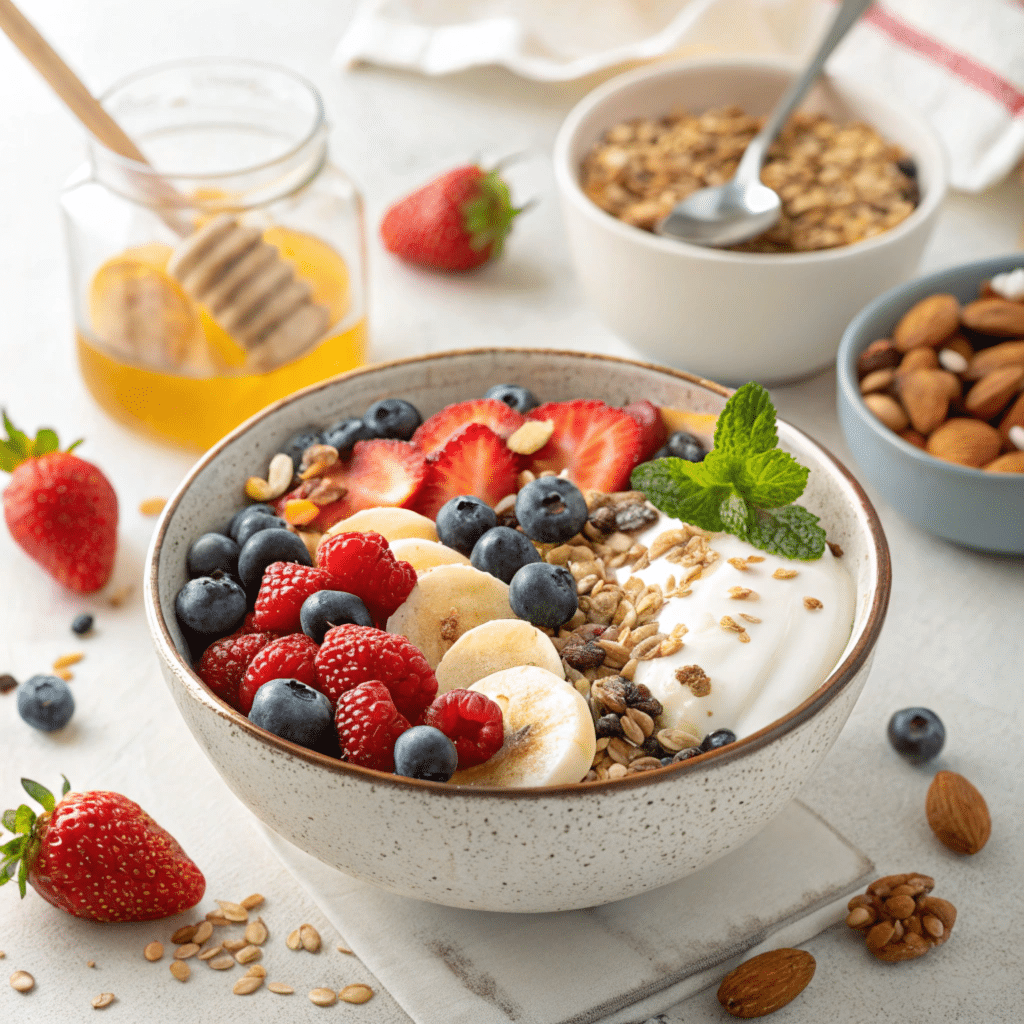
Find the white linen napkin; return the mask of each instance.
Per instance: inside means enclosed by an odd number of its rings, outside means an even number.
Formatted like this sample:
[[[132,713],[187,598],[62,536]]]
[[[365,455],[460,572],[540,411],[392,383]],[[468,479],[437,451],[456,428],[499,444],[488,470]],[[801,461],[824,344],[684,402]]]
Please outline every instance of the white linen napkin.
[[[362,61],[438,75],[486,64],[502,65],[525,77],[549,81],[571,80],[625,62],[672,56],[715,53],[770,53],[804,57],[813,49],[835,7],[826,0],[580,0],[363,0],[337,49],[335,59],[344,68]],[[828,66],[857,77],[925,114],[943,140],[949,159],[953,187],[977,192],[1003,179],[1024,154],[1024,3],[1015,0],[886,0],[875,4],[839,47]]]
[[[798,800],[793,802],[753,840],[697,873],[662,888],[599,908],[561,913],[520,915],[453,909],[392,895],[331,869],[263,827],[271,847],[361,959],[416,1024],[625,1024],[645,1020],[714,982],[747,957],[768,949],[798,945],[843,918],[848,897],[874,876],[870,860]]]

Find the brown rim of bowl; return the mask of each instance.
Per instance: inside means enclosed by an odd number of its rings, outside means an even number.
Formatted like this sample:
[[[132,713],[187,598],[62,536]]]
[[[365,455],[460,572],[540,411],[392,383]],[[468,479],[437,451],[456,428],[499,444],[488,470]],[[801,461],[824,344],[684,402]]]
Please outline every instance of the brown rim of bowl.
[[[887,542],[879,518],[866,494],[849,470],[830,452],[800,429],[782,421],[823,453],[852,488],[869,523],[878,571],[878,582],[867,621],[856,645],[818,688],[793,710],[744,739],[659,770],[639,773],[619,779],[530,788],[452,786],[448,784],[408,778],[364,768],[309,749],[283,739],[251,723],[248,718],[211,693],[192,668],[185,663],[171,639],[160,605],[156,570],[167,525],[183,495],[198,474],[226,447],[254,425],[294,401],[344,380],[397,365],[408,365],[458,356],[491,353],[519,355],[525,352],[622,364],[664,374],[707,389],[725,398],[732,390],[687,372],[621,357],[553,349],[503,348],[459,349],[379,363],[356,369],[307,387],[269,405],[221,439],[191,469],[166,504],[147,555],[145,599],[150,628],[154,635],[158,654],[183,673],[188,685],[201,687],[205,697],[221,705],[210,709],[261,741],[328,771],[364,778],[368,783],[424,788],[451,797],[502,796],[511,798],[565,796],[611,787],[628,788],[666,780],[697,766],[718,767],[760,748],[802,724],[833,700],[864,665],[882,629],[891,589],[891,566]]]

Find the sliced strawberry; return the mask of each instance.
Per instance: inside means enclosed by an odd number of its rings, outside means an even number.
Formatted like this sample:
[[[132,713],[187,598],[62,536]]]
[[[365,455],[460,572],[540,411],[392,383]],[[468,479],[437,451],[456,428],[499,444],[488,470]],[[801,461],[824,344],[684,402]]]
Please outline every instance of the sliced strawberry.
[[[516,491],[520,460],[507,446],[504,440],[488,427],[478,423],[470,423],[462,428],[437,454],[429,464],[427,480],[412,507],[423,515],[435,518],[441,506],[454,497],[462,495],[473,495],[493,506],[504,497]]]
[[[356,442],[351,458],[332,467],[320,479],[329,479],[345,489],[344,495],[336,501],[321,507],[319,516],[308,525],[310,529],[323,531],[360,510],[376,507],[410,507],[424,482],[427,470],[426,458],[420,450],[409,442],[387,439]],[[310,488],[308,481],[277,501],[277,511],[280,516],[289,500],[305,497]]]
[[[622,410],[638,422],[642,429],[641,444],[641,461],[647,461],[667,441],[667,433],[661,416],[660,409],[648,400],[642,400],[623,406]]]
[[[529,468],[536,474],[549,470],[558,473],[567,468],[571,479],[579,488],[610,492],[628,488],[630,474],[642,458],[643,430],[637,421],[622,409],[610,407],[598,400],[576,400],[562,403],[546,403],[528,413],[528,419],[553,420],[554,433],[546,445],[532,455]]]
[[[487,426],[505,441],[524,423],[524,417],[504,403],[495,399],[474,399],[447,406],[420,425],[411,438],[411,443],[418,446],[428,458],[436,454],[457,432],[470,423],[480,423]]]

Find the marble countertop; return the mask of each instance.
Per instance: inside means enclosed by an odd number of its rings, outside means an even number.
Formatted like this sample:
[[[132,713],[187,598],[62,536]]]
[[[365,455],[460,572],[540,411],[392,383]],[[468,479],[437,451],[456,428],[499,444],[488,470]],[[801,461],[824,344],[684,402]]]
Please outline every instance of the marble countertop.
[[[37,1022],[92,1020],[91,998],[107,990],[119,998],[106,1012],[134,1021],[271,1020],[286,1005],[293,1020],[323,1013],[301,995],[313,987],[374,980],[356,959],[334,952],[339,938],[269,851],[246,810],[232,797],[177,715],[148,643],[138,581],[153,522],[136,511],[140,499],[171,493],[193,458],[137,438],[106,417],[87,396],[74,364],[64,254],[56,203],[59,187],[83,156],[82,132],[12,46],[0,37],[0,401],[21,425],[51,424],[65,437],[86,436],[82,454],[104,465],[122,501],[121,543],[114,585],[137,583],[127,603],[119,609],[61,592],[0,530],[0,670],[22,679],[47,668],[55,656],[81,648],[88,656],[75,670],[76,715],[70,728],[50,737],[22,726],[12,696],[0,697],[0,802],[20,800],[20,775],[57,787],[64,772],[77,786],[127,791],[176,836],[207,874],[208,897],[235,900],[257,890],[267,897],[263,918],[278,937],[308,920],[324,931],[325,952],[304,958],[280,948],[269,954],[299,994],[290,1001],[240,999],[206,975],[170,989],[165,964],[146,964],[140,953],[149,938],[169,935],[166,925],[97,926],[66,917],[31,894],[20,905],[11,886],[0,893],[0,977],[22,968],[34,974],[38,987],[27,997],[0,983],[0,1018]],[[850,721],[802,798],[868,854],[883,872],[928,872],[961,913],[951,943],[911,965],[881,966],[842,926],[807,944],[819,964],[813,985],[776,1018],[779,1022],[1018,1021],[1021,958],[1010,936],[1022,907],[1024,787],[1019,774],[1024,732],[1024,561],[976,554],[922,534],[876,498],[893,554],[893,597],[871,677]],[[188,54],[236,55],[279,62],[306,74],[324,92],[335,155],[363,188],[371,227],[391,200],[449,165],[480,155],[530,154],[512,173],[517,194],[540,202],[517,226],[504,259],[471,278],[444,278],[411,270],[386,257],[370,232],[372,355],[376,360],[476,345],[545,345],[636,356],[604,328],[580,298],[561,229],[547,154],[561,117],[597,80],[542,86],[490,68],[437,80],[369,69],[342,76],[328,62],[354,4],[313,0],[140,4],[119,0],[26,0],[22,7],[97,92],[128,71]],[[923,261],[924,271],[1020,247],[1024,187],[1008,181],[983,196],[951,196]],[[924,797],[932,772],[941,767],[962,771],[987,795],[994,837],[979,856],[961,859],[935,842],[923,818]],[[916,703],[932,707],[947,723],[947,750],[928,768],[910,768],[889,749],[883,730],[893,710]],[[772,392],[781,413],[848,461],[834,411],[834,377],[828,373]],[[694,1024],[725,1019],[711,988],[671,1010],[666,1020]],[[384,991],[365,1007],[341,1007],[347,1019],[402,1024],[409,1019]],[[81,609],[97,614],[96,636],[79,641],[67,627]]]

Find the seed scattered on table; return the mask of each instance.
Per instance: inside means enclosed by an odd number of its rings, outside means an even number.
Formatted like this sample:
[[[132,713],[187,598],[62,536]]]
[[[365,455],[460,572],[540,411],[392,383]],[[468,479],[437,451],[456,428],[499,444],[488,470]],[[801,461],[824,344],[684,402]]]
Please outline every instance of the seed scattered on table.
[[[337,951],[344,954],[350,955],[354,955],[352,950],[340,944],[337,947]]]
[[[167,499],[160,497],[154,497],[141,501],[138,507],[140,514],[144,516],[157,516],[162,512],[167,503]]]
[[[143,952],[144,958],[151,962],[159,961],[164,956],[164,946],[158,941],[152,941],[145,946]]]
[[[55,670],[72,666],[83,660],[85,656],[83,652],[75,652],[60,656],[54,660],[52,667]]]
[[[325,1007],[330,1006],[337,1002],[338,996],[334,990],[326,988],[315,988],[309,992],[309,999],[316,1005]]]
[[[250,963],[261,958],[262,952],[259,946],[249,944],[245,946],[235,954],[235,959],[241,964],[245,964]]]
[[[804,607],[808,610],[817,610],[823,608],[823,603],[818,599],[814,597],[805,597],[803,600]]]
[[[263,985],[264,979],[258,976],[246,975],[234,984],[232,991],[237,995],[246,995],[251,994],[257,990]]]
[[[187,925],[179,928],[172,934],[171,939],[172,943],[179,945],[191,943],[198,929],[198,925]]]
[[[181,960],[173,960],[170,964],[169,970],[172,976],[181,982],[185,982],[189,979],[191,972],[189,965]]]
[[[32,975],[27,972],[22,970],[17,970],[10,977],[10,985],[14,990],[22,993],[26,993],[34,989],[35,981]]]
[[[116,996],[112,993],[106,992],[95,997],[92,1001],[92,1006],[97,1009],[105,1008],[115,1001]]]
[[[262,905],[265,901],[265,897],[258,893],[255,893],[248,896],[240,902],[240,905],[247,910],[255,909]]]
[[[223,948],[231,953],[235,953],[244,948],[248,944],[242,939],[227,939],[222,942]]]
[[[364,984],[353,984],[345,987],[338,993],[338,997],[343,1001],[355,1004],[361,1004],[367,1002],[373,997],[374,993],[373,989]]]
[[[267,985],[268,990],[274,993],[284,995],[290,995],[294,993],[294,989],[290,986],[286,984],[277,982],[272,982]]]
[[[321,937],[316,929],[311,925],[307,923],[300,926],[299,933],[300,940],[304,949],[310,952],[315,953],[319,951],[321,947]]]
[[[108,596],[107,601],[110,607],[115,608],[120,608],[125,604],[132,592],[132,587],[129,583],[116,589]]]
[[[302,946],[299,928],[288,934],[286,941],[287,948],[298,951]]]
[[[222,901],[218,900],[217,902],[221,909],[223,916],[229,921],[233,923],[243,923],[248,921],[248,910],[240,904],[227,901]]]
[[[212,936],[213,930],[213,924],[205,920],[198,925],[192,940],[195,944],[202,945]]]
[[[190,958],[198,953],[201,948],[198,944],[191,942],[179,946],[175,951],[174,958],[178,960],[184,960]]]
[[[198,954],[198,959],[204,961],[208,961],[223,953],[223,948],[220,944],[215,946],[208,947]]]
[[[244,936],[247,942],[254,945],[260,945],[266,941],[268,937],[268,929],[260,917],[257,920],[249,923],[245,930]]]
[[[73,681],[74,675],[68,668],[57,668],[53,670],[53,674],[66,682]]]
[[[260,964],[254,964],[247,969],[246,976],[266,978],[267,974],[266,968]]]
[[[96,966],[96,962],[92,960],[88,960],[86,964],[87,968],[95,968]]]
[[[5,694],[14,690],[18,685],[18,681],[10,674],[5,673],[0,675],[0,694]]]
[[[236,962],[233,956],[227,954],[223,954],[210,959],[209,966],[215,970],[226,970],[234,967]]]

